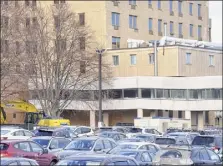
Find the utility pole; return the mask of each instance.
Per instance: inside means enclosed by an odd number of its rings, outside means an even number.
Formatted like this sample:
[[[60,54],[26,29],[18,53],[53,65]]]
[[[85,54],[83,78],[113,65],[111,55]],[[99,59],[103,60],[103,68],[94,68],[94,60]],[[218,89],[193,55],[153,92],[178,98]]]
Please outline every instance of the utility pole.
[[[103,126],[102,111],[102,54],[104,53],[105,49],[100,49],[102,50],[97,49],[96,52],[98,54],[99,58],[99,67],[98,65],[99,73],[98,72],[99,77],[98,75],[99,79],[98,77],[99,81],[98,79],[99,85],[99,99],[98,97],[99,101],[99,116],[98,127],[102,127]]]

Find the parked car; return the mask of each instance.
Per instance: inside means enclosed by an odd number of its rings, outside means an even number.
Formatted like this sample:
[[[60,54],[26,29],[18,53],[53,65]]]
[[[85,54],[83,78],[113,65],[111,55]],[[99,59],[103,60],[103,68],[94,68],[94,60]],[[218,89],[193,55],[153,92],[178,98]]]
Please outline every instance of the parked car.
[[[141,138],[137,138],[131,137],[133,138],[128,138],[120,140],[118,143],[118,144],[124,142],[145,142],[145,140]]]
[[[176,139],[175,138],[167,137],[157,137],[155,141],[155,145],[156,144],[160,146],[160,148],[164,148],[170,145],[176,144]]]
[[[39,165],[36,161],[36,160],[24,158],[12,157],[2,157],[0,161],[0,165],[3,166],[39,166]]]
[[[155,129],[147,128],[142,128],[142,134],[149,134],[160,135],[161,137],[162,133]]]
[[[92,153],[97,154],[106,153],[113,148],[117,146],[117,145],[114,140],[107,138],[95,137],[95,136],[93,137],[88,137],[78,138],[70,142],[64,149],[60,151],[55,153],[59,160],[63,159],[68,156],[80,154],[87,154]]]
[[[223,147],[222,144],[222,136],[207,136],[204,135],[200,136],[196,136],[193,141],[192,144],[192,146],[205,146],[211,148],[215,151],[218,152],[219,149]]]
[[[37,143],[43,147],[44,148],[48,150],[48,152],[55,152],[60,150],[67,146],[71,141],[70,139],[61,137],[44,136],[40,136],[38,137],[34,137],[29,140],[31,140]]]
[[[92,128],[91,127],[83,126],[63,126],[62,129],[68,129],[72,130],[73,133],[79,137],[84,136],[93,136],[94,134],[94,132]]]
[[[61,137],[73,139],[78,137],[79,136],[75,133],[74,132],[73,130],[68,128],[65,128],[61,127],[63,128],[58,128],[53,131],[52,136],[57,137]]]
[[[137,134],[143,133],[142,132],[142,128],[134,127],[129,127],[128,129],[128,133],[125,135],[129,138],[130,138],[136,135]]]
[[[124,134],[119,132],[117,132],[111,131],[113,132],[103,132],[98,134],[99,137],[111,138],[112,139],[115,141],[119,141],[124,139],[128,137]]]
[[[147,142],[121,142],[123,143],[119,143],[118,146],[117,146],[108,152],[108,154],[112,154],[117,152],[116,151],[127,149],[142,150],[147,150],[147,151],[155,153],[160,150],[159,146],[155,144]]]
[[[79,156],[69,157],[63,160],[60,161],[55,165],[59,166],[63,165],[64,166],[73,166],[77,165],[84,166],[94,165],[101,166],[112,166],[116,165],[123,166],[137,166],[139,165],[135,159],[131,157],[115,155],[86,155],[82,156]]]
[[[32,131],[35,135],[36,136],[52,136],[53,135],[53,131],[57,128],[45,127],[42,127],[38,128]]]
[[[202,147],[194,147],[191,149],[186,148],[184,149],[181,147],[169,147],[164,150],[159,151],[156,155],[153,161],[153,165],[221,165],[222,163],[218,155],[210,149],[209,149]]]
[[[115,152],[114,155],[122,155],[132,157],[140,164],[138,165],[149,166],[147,165],[152,165],[152,161],[156,154],[154,153],[152,153],[146,150],[132,150],[127,149],[125,150],[120,150]]]
[[[165,135],[167,137],[171,136],[172,137],[179,137],[183,138],[183,137],[187,140],[189,144],[191,144],[193,140],[196,136],[200,135],[200,133],[196,132],[172,132]]]
[[[2,140],[0,144],[0,151],[1,157],[23,157],[31,159],[35,159],[38,163],[40,165],[49,165],[51,166],[56,164],[58,160],[57,160],[56,156],[49,153],[48,153],[47,149],[42,148],[40,145],[32,141],[24,140]]]
[[[34,136],[34,134],[28,130],[23,129],[19,128],[9,128],[3,127],[5,128],[1,128],[0,132],[1,136],[1,139],[5,140],[6,139],[21,139],[25,140],[30,138]]]
[[[152,143],[155,142],[156,136],[157,135],[149,134],[138,134],[133,137],[142,139],[147,142],[147,141]]]

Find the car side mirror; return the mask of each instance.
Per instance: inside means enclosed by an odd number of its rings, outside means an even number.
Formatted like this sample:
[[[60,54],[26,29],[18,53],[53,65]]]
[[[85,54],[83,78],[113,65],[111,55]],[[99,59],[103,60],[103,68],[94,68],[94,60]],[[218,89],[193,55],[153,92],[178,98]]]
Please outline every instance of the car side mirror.
[[[43,154],[48,154],[48,151],[45,147],[43,150]]]

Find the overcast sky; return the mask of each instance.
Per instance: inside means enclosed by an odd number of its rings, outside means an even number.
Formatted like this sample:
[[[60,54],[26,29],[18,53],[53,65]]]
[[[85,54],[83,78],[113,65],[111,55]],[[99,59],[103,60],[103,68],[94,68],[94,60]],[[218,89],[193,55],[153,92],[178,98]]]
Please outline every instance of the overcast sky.
[[[212,41],[215,42],[221,42],[222,44],[222,1],[209,1],[209,16],[212,20]]]

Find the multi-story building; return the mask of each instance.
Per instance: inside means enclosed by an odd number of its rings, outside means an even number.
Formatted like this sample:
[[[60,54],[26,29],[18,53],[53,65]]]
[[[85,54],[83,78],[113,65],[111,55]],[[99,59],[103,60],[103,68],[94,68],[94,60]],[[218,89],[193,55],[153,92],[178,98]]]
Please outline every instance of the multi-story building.
[[[79,14],[80,19],[85,19],[85,24],[90,26],[94,32],[96,37],[96,41],[98,41],[100,45],[106,48],[127,48],[127,39],[134,39],[147,41],[152,40],[158,40],[165,35],[165,24],[166,26],[166,35],[173,37],[209,41],[211,37],[210,32],[211,24],[209,24],[209,16],[208,1],[172,1],[174,0],[164,1],[159,0],[157,1],[140,1],[136,0],[122,1],[115,0],[113,1],[88,1],[87,3],[84,1],[67,1],[67,2],[75,12]]]

